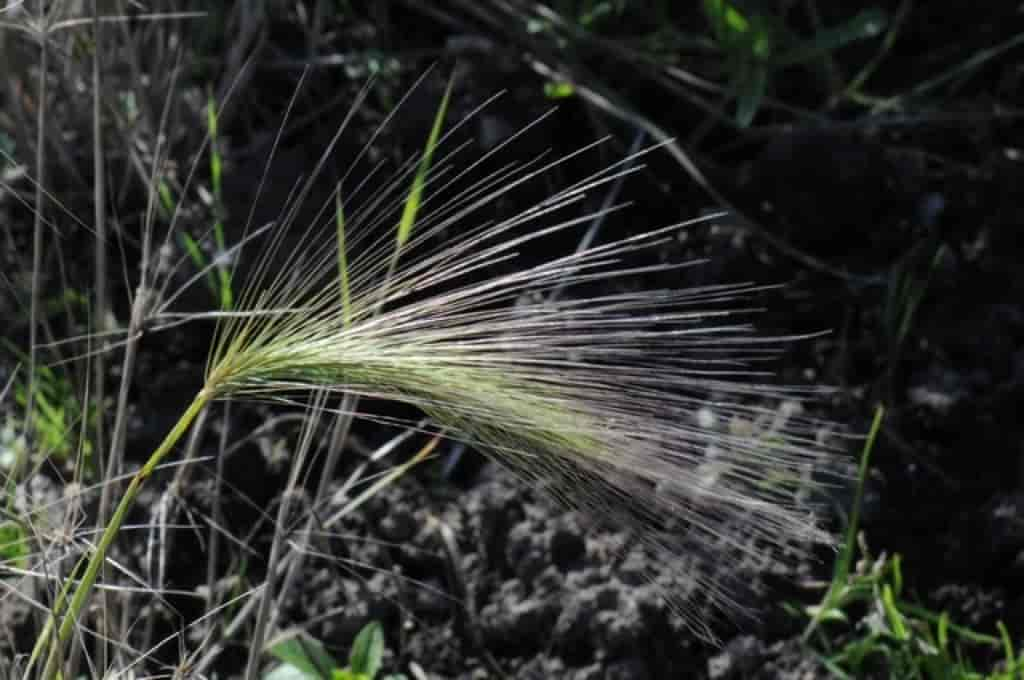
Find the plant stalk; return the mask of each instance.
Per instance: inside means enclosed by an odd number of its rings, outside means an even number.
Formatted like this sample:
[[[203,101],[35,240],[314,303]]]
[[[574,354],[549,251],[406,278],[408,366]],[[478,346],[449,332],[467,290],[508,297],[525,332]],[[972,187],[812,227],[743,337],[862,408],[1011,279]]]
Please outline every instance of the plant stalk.
[[[43,680],[52,680],[57,677],[62,655],[62,650],[86,604],[108,552],[143,484],[182,437],[194,420],[213,397],[213,392],[204,387],[197,395],[178,421],[139,471],[134,475],[105,528],[70,602],[67,612],[63,616],[55,639],[51,645],[46,665],[41,676]]]

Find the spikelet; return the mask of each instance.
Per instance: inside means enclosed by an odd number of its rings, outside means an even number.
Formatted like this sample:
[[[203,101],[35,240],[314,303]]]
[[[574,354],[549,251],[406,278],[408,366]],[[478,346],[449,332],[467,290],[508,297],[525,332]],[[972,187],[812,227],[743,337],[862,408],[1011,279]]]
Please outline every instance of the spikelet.
[[[214,397],[284,400],[303,390],[323,388],[366,397],[398,400],[421,408],[447,436],[470,443],[561,503],[629,530],[659,557],[660,566],[691,586],[665,595],[694,630],[708,636],[704,604],[731,614],[744,610],[726,569],[691,569],[696,556],[706,565],[727,564],[741,556],[769,566],[797,547],[826,540],[805,502],[813,487],[812,473],[822,453],[818,423],[800,416],[797,391],[771,386],[755,368],[790,339],[756,335],[743,305],[760,287],[747,284],[630,290],[622,282],[666,278],[676,269],[694,264],[649,263],[688,223],[663,227],[580,250],[538,258],[555,236],[575,233],[597,217],[625,206],[587,210],[586,201],[639,168],[635,162],[652,148],[569,184],[529,208],[495,221],[485,218],[491,205],[543,181],[593,148],[555,159],[512,160],[474,180],[474,172],[515,151],[518,134],[477,161],[462,162],[452,133],[440,138],[435,124],[434,144],[388,179],[346,177],[303,235],[294,237],[296,216],[310,184],[284,210],[275,236],[248,281],[238,314],[221,321],[207,370],[206,389]]]

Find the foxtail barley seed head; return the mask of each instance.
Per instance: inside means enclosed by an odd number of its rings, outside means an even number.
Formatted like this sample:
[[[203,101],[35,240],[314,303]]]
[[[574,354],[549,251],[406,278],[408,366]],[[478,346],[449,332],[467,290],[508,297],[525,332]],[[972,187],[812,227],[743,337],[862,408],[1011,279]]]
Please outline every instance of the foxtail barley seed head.
[[[516,137],[478,161],[463,163],[452,132],[437,140],[436,163],[411,162],[385,181],[373,169],[358,180],[347,176],[304,235],[293,241],[296,205],[286,206],[273,239],[243,293],[238,311],[221,321],[206,373],[206,394],[219,398],[251,397],[286,401],[297,391],[322,388],[369,397],[399,400],[421,408],[448,436],[468,442],[564,504],[628,529],[690,588],[665,594],[694,629],[706,633],[700,601],[731,613],[742,609],[725,569],[690,569],[698,554],[709,566],[743,556],[769,566],[794,548],[825,539],[804,502],[813,483],[811,472],[822,450],[815,421],[801,417],[794,392],[767,385],[755,367],[789,338],[762,337],[744,319],[743,301],[761,289],[749,284],[631,290],[623,282],[665,278],[688,264],[643,264],[691,224],[668,226],[566,254],[536,259],[552,236],[572,231],[621,206],[587,211],[585,201],[636,170],[633,157],[571,183],[517,214],[488,222],[484,211],[501,199],[544,180],[589,148],[552,161],[542,157],[506,163],[473,182],[472,173],[516,147]],[[396,225],[406,220],[412,186],[420,182],[414,227],[396,237]]]

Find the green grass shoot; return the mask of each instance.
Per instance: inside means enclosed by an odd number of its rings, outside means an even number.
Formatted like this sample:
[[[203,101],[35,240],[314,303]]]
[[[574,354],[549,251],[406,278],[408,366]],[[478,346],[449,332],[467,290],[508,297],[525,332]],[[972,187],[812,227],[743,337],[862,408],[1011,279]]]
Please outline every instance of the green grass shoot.
[[[345,232],[345,222],[344,209],[341,198],[341,189],[339,185],[335,194],[335,217],[338,258],[338,267],[343,323],[346,327],[351,324],[352,314],[351,291],[349,277],[349,270]]]
[[[210,142],[210,174],[213,197],[213,209],[214,215],[213,232],[215,252],[218,262],[215,269],[217,280],[215,291],[219,298],[221,309],[230,310],[234,305],[231,280],[231,268],[223,259],[227,251],[224,229],[223,162],[218,135],[218,107],[211,90],[208,94],[207,107],[207,123]]]

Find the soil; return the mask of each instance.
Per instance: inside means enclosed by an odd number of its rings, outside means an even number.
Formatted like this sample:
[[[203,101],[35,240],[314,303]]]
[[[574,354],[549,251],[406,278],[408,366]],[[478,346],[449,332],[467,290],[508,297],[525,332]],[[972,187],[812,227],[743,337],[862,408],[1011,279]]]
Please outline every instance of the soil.
[[[986,633],[1002,620],[1016,641],[1024,638],[1024,280],[1019,274],[1024,250],[1020,218],[1024,211],[1024,122],[1002,109],[1024,101],[1019,48],[1001,55],[944,97],[942,116],[907,111],[907,121],[866,119],[839,110],[826,124],[777,123],[780,113],[769,110],[750,132],[717,127],[700,150],[712,181],[765,232],[822,265],[792,256],[738,220],[698,227],[666,257],[709,257],[683,284],[744,281],[787,284],[767,297],[757,323],[765,333],[832,333],[794,343],[777,367],[781,382],[837,388],[809,408],[855,435],[866,432],[875,403],[885,401],[888,413],[874,456],[860,525],[871,552],[902,555],[905,587],[920,603]],[[687,630],[660,594],[657,565],[622,532],[561,508],[471,450],[456,460],[448,447],[441,457],[381,491],[332,536],[315,544],[334,560],[307,559],[281,621],[303,626],[342,659],[361,625],[379,619],[387,637],[386,669],[407,672],[412,661],[434,678],[724,679],[828,677],[827,671],[798,639],[803,626],[780,605],[814,602],[822,593],[809,584],[829,578],[833,554],[825,549],[783,572],[758,573],[747,565],[694,563],[696,569],[733,569],[751,616],[737,621],[709,616],[721,644],[706,643]],[[494,131],[513,131],[548,108],[542,81],[523,64],[521,47],[494,33],[465,34],[448,21],[401,6],[388,18],[395,33],[417,26],[409,47],[440,49],[459,38],[486,38],[495,51],[461,59],[453,120],[504,88],[509,93],[472,122],[480,153]],[[148,337],[142,346],[129,442],[134,464],[157,442],[199,384],[210,328],[195,323]],[[275,443],[294,433],[286,429],[244,444],[224,461],[224,528],[243,542],[249,583],[259,583],[270,546],[270,524],[287,473]],[[259,179],[257,164],[289,93],[269,75],[246,86],[226,151],[233,201],[228,214],[245,215]],[[610,221],[605,233],[662,226],[714,209],[714,202],[667,156],[655,156],[624,196],[637,202],[632,221]],[[939,43],[994,44],[1016,29],[986,20],[987,30],[961,37],[953,27],[974,13],[951,5],[897,48],[890,62],[906,73],[884,72],[878,87],[895,92],[922,77]],[[287,191],[286,179],[310,170],[344,109],[340,103],[287,139],[257,210],[257,225]],[[624,151],[633,133],[571,99],[522,152],[579,147],[608,127]],[[374,144],[399,158],[422,145],[447,70],[431,76],[394,131]],[[187,528],[174,531],[166,587],[183,594],[206,585],[205,537]],[[682,136],[704,120],[698,110],[665,112],[655,86],[631,85],[627,66],[607,76],[628,100]],[[193,483],[177,503],[192,518],[209,516],[220,414],[203,440]],[[146,611],[167,635],[202,614],[202,603],[190,596],[168,595],[165,605]],[[33,620],[11,597],[1,605],[6,651],[30,649]],[[901,340],[891,304],[901,273],[928,284]],[[261,404],[234,408],[229,431],[240,437],[267,423],[276,412]],[[381,117],[374,101],[347,134],[346,149],[359,149]],[[234,677],[249,651],[244,640],[230,642],[216,667],[221,677]],[[169,478],[167,472],[140,499],[133,521],[153,518]],[[144,531],[118,545],[117,557],[140,569],[146,553]],[[830,497],[832,529],[841,530],[852,495],[847,484]],[[355,441],[371,447],[398,431],[364,422],[355,428]],[[311,98],[349,81],[315,70],[310,85]],[[856,464],[857,441],[834,464],[849,471]],[[408,84],[427,62],[410,62],[398,82]],[[39,498],[56,498],[60,485],[39,481]],[[977,653],[976,664],[990,669],[998,659],[996,651]],[[158,657],[171,664],[177,659],[177,643],[161,647]],[[353,455],[338,474],[338,486],[363,458]],[[222,554],[223,569],[237,568],[234,547]],[[201,290],[180,308],[207,307]],[[244,110],[257,98],[266,104],[259,114]]]

